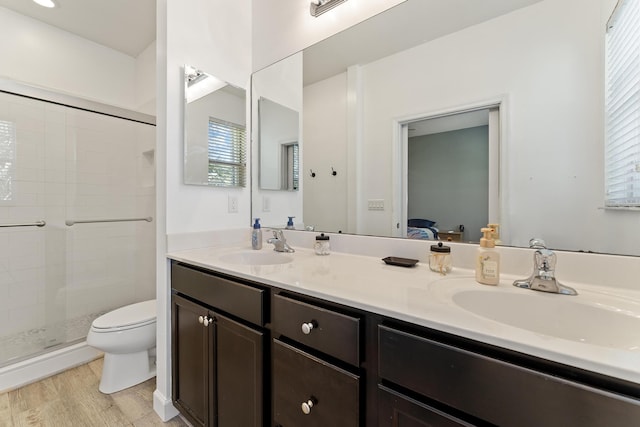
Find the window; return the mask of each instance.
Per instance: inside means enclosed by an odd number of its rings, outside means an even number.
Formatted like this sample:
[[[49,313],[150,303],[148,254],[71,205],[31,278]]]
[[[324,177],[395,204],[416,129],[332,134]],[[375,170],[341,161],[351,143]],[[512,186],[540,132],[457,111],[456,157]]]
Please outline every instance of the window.
[[[283,182],[284,184],[283,189],[290,190],[299,190],[299,148],[298,143],[283,144],[283,156],[282,163],[287,166],[283,168]]]
[[[0,121],[0,201],[10,201],[13,197],[12,181],[13,177],[15,161],[15,147],[16,143],[15,126],[12,122],[4,121]]]
[[[209,159],[208,182],[212,185],[230,187],[244,187],[246,184],[246,154],[245,145],[246,137],[245,127],[240,125],[209,117],[208,144],[208,155]]]
[[[640,0],[620,0],[607,25],[606,46],[606,132],[605,155],[605,207],[640,207]]]

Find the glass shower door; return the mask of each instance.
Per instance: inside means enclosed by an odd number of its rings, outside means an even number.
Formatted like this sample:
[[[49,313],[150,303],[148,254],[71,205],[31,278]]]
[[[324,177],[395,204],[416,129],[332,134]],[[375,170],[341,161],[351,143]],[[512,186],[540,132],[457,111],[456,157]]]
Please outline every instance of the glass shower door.
[[[7,93],[0,92],[0,367],[84,340],[92,321],[98,316],[119,306],[155,297],[155,225],[149,221],[155,210],[154,158],[155,126],[142,122]]]

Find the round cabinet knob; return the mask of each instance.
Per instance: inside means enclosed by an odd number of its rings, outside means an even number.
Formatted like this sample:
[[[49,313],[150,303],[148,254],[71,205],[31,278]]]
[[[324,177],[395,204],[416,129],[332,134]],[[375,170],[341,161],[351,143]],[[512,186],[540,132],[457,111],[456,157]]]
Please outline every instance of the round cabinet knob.
[[[313,322],[309,322],[307,323],[303,323],[301,326],[302,332],[306,335],[310,334],[311,332],[314,328],[314,324]]]
[[[198,319],[198,321],[201,325],[204,321],[204,316],[199,316]]]
[[[312,408],[314,404],[312,400],[311,399],[307,401],[302,403],[301,406],[302,412],[307,415],[310,414]]]
[[[213,323],[213,319],[211,317],[207,316],[205,316],[203,322],[205,327],[206,327],[210,324]]]

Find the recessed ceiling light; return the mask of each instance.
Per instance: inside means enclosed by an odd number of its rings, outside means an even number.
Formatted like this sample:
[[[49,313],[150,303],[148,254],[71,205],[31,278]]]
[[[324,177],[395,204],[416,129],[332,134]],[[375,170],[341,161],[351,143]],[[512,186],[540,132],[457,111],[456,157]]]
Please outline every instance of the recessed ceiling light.
[[[53,0],[32,0],[39,5],[44,7],[51,8],[55,7],[56,5]]]

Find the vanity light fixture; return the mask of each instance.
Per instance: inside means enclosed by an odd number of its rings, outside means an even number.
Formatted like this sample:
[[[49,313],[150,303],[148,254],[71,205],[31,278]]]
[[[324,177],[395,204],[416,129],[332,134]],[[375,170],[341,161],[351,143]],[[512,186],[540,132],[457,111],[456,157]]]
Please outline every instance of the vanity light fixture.
[[[48,8],[54,8],[56,5],[54,1],[52,0],[33,0],[35,3],[41,6]]]
[[[310,12],[311,16],[317,17],[323,13],[343,3],[348,0],[312,0],[310,4]]]
[[[191,66],[185,64],[185,75],[186,79],[185,96],[187,103],[192,102],[220,89],[228,85],[227,83],[219,79]]]

